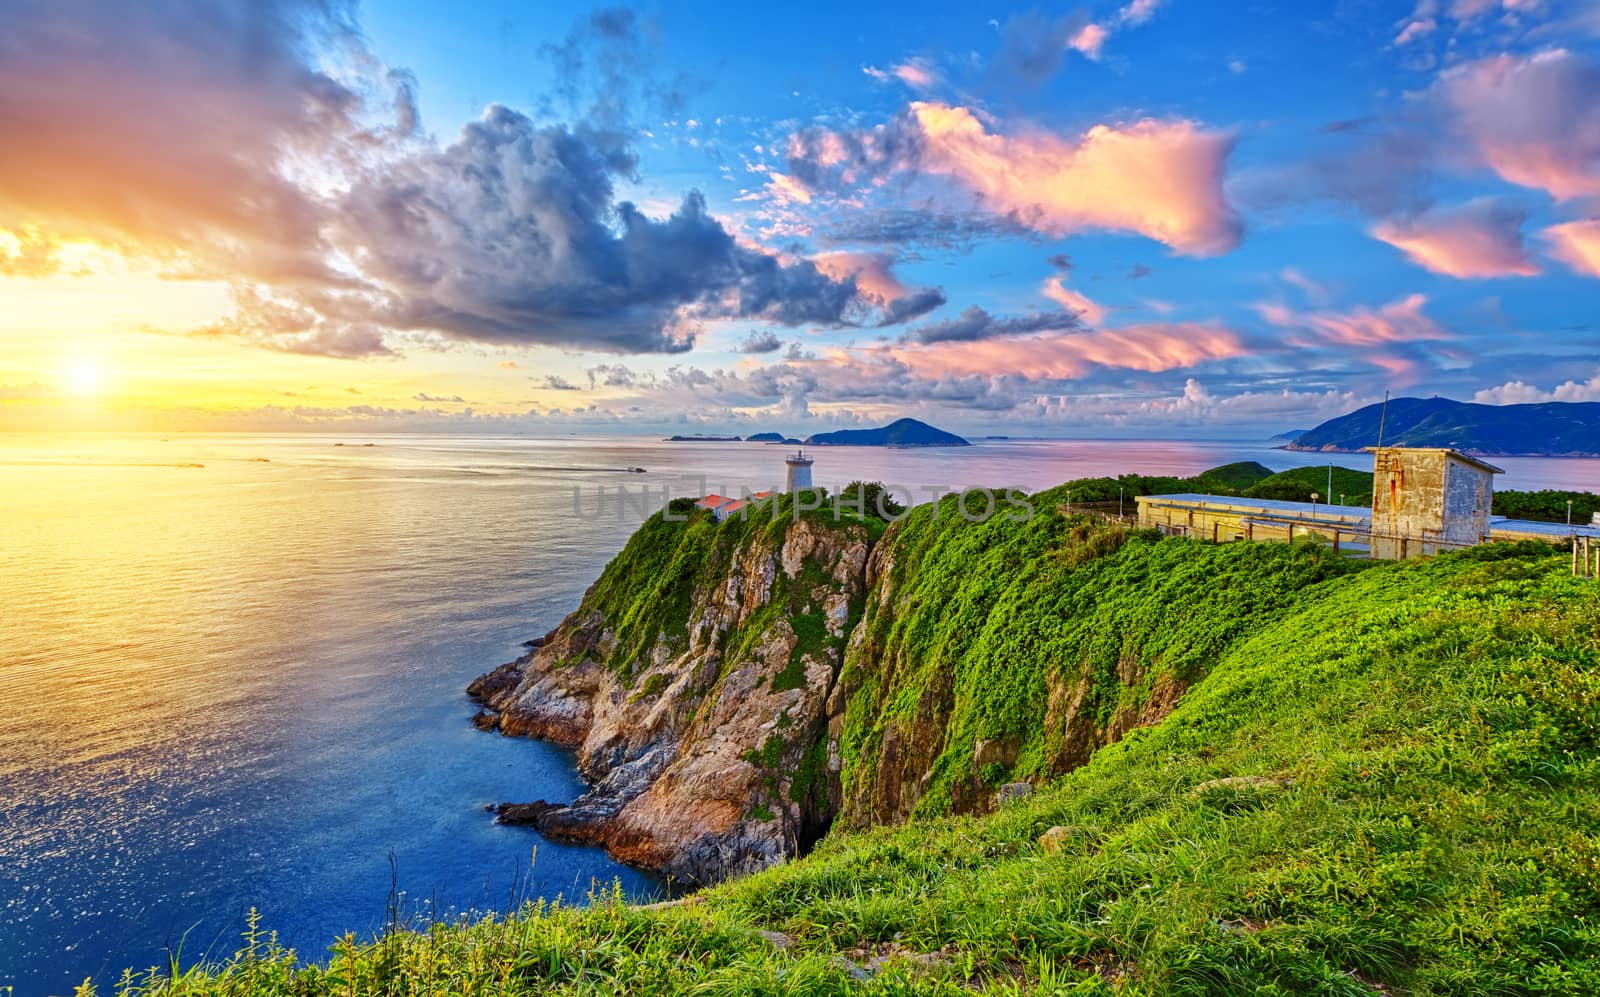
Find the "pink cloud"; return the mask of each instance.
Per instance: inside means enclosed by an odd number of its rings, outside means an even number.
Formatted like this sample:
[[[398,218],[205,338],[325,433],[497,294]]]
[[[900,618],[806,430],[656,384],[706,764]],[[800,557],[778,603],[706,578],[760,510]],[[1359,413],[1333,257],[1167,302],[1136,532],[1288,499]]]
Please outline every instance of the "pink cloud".
[[[1541,272],[1525,251],[1520,229],[1526,215],[1522,210],[1490,198],[1481,198],[1455,209],[1437,209],[1409,217],[1384,220],[1371,230],[1375,238],[1401,249],[1417,264],[1433,272],[1464,279],[1509,276],[1532,276]]]
[[[1147,372],[1157,372],[1190,367],[1203,362],[1247,355],[1248,351],[1237,335],[1223,326],[1201,323],[1151,323],[1085,333],[1056,332],[974,341],[954,341],[916,348],[896,347],[891,352],[892,357],[923,376],[997,376],[1021,373],[1033,378],[1078,379],[1100,366]]]
[[[781,204],[795,203],[806,204],[812,200],[812,194],[805,186],[790,176],[772,170],[768,175],[767,190],[774,200]]]
[[[910,290],[892,273],[893,255],[889,253],[854,251],[840,251],[820,254],[810,259],[822,273],[837,281],[843,281],[854,275],[858,289],[883,303],[907,295]]]
[[[1555,225],[1544,229],[1540,234],[1553,245],[1549,254],[1560,260],[1578,272],[1590,276],[1600,277],[1600,218]]]
[[[1428,298],[1419,294],[1414,294],[1375,310],[1359,307],[1348,312],[1298,312],[1280,305],[1267,304],[1257,306],[1257,311],[1272,325],[1311,334],[1307,337],[1290,338],[1290,345],[1306,346],[1317,345],[1366,346],[1449,339],[1451,334],[1422,313]]]
[[[1241,225],[1222,189],[1224,166],[1235,141],[1230,134],[1205,132],[1191,122],[1145,120],[1126,127],[1096,126],[1074,142],[1043,131],[1011,136],[991,133],[970,109],[921,101],[910,108],[924,139],[920,165],[927,171],[949,175],[984,199],[990,209],[1053,236],[1091,228],[1136,232],[1162,242],[1185,255],[1206,256],[1226,252],[1238,243]]]
[[[863,66],[863,72],[881,83],[896,79],[915,89],[923,90],[932,89],[939,81],[938,73],[927,59],[919,57],[913,57],[886,70],[873,66]]]
[[[1083,322],[1092,326],[1098,326],[1104,319],[1107,309],[1092,300],[1082,293],[1065,286],[1064,278],[1054,277],[1046,280],[1041,287],[1041,294],[1065,308],[1078,313]]]
[[[1439,86],[1461,129],[1486,164],[1504,179],[1520,186],[1543,190],[1560,201],[1600,195],[1600,100],[1600,70],[1578,55],[1563,49],[1551,49],[1523,58],[1501,55],[1449,70],[1441,76]]]
[[[1066,46],[1077,51],[1092,61],[1098,61],[1101,57],[1103,46],[1113,32],[1126,27],[1136,27],[1152,19],[1162,0],[1132,0],[1104,23],[1088,23],[1077,29],[1066,41]]]
[[[1092,60],[1098,61],[1104,43],[1109,35],[1108,30],[1098,24],[1090,23],[1085,25],[1075,33],[1068,41],[1068,46]]]

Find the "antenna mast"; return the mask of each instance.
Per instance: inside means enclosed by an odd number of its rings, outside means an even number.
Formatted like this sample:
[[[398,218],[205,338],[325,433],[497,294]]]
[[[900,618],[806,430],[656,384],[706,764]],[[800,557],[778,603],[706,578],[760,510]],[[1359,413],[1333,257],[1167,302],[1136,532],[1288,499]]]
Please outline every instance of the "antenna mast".
[[[1387,406],[1390,392],[1386,390],[1384,402],[1380,417],[1380,423],[1377,446],[1382,448],[1386,420]]]

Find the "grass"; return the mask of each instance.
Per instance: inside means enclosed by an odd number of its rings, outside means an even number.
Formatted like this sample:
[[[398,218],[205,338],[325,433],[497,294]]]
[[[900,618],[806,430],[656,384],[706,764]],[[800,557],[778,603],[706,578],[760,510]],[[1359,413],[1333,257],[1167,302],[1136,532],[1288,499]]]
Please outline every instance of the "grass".
[[[1056,513],[1005,534],[1000,526],[944,527],[912,517],[905,525],[903,583],[934,572],[928,593],[954,592],[941,608],[860,623],[917,644],[902,672],[877,679],[916,698],[924,658],[996,687],[993,698],[970,691],[973,732],[1031,724],[1028,669],[1101,668],[1128,655],[1193,679],[1171,716],[1129,733],[1065,775],[1039,774],[1040,791],[984,817],[930,811],[901,826],[835,830],[807,857],[664,907],[634,908],[613,888],[571,904],[539,902],[505,917],[393,930],[373,941],[340,940],[322,965],[306,965],[252,929],[237,957],[221,966],[168,968],[123,980],[119,993],[223,995],[598,994],[1377,994],[1597,994],[1600,982],[1600,589],[1570,575],[1566,556],[1539,544],[1496,544],[1422,561],[1346,567],[1310,549],[1114,535]],[[1026,633],[1063,624],[1081,631],[1019,658]],[[1030,617],[1015,615],[1049,596],[1060,600]]]
[[[1183,688],[1197,680],[1230,645],[1283,612],[1305,586],[1356,569],[1321,549],[1287,545],[1169,543],[1154,531],[1130,531],[1065,509],[1066,486],[1030,496],[1036,514],[1020,524],[1000,515],[981,523],[964,522],[949,505],[920,507],[884,539],[893,563],[851,639],[840,681],[849,702],[841,743],[844,818],[857,827],[907,810],[905,783],[916,787],[909,811],[926,816],[979,807],[987,791],[1012,780],[1046,778],[1067,770],[1145,711],[1157,689]],[[1011,738],[1019,745],[1015,763],[972,772],[977,740]],[[885,772],[880,759],[888,742],[903,746],[907,765]]]

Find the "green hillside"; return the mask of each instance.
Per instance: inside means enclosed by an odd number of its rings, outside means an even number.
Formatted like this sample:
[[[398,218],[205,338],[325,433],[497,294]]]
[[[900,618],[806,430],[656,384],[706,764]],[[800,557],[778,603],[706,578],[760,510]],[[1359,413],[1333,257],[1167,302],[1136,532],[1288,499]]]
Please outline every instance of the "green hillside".
[[[809,856],[666,906],[635,908],[608,891],[496,917],[387,933],[374,943],[340,942],[325,965],[307,966],[257,933],[228,965],[127,980],[125,993],[262,994],[1301,994],[1593,994],[1600,991],[1600,606],[1594,582],[1571,578],[1566,556],[1540,544],[1495,545],[1417,562],[1332,565],[1317,548],[1227,546],[1105,530],[1071,515],[1004,537],[1009,550],[955,571],[948,559],[976,553],[955,526],[903,541],[938,578],[913,583],[958,602],[946,611],[907,602],[918,653],[953,663],[973,723],[1037,723],[1025,696],[1031,673],[1083,669],[1092,690],[1131,689],[1167,668],[1195,679],[1171,715],[1095,752],[1083,766],[1053,777],[1023,758],[1015,771],[1038,771],[1039,791],[986,816],[949,816],[935,791],[910,824],[858,830],[837,826]],[[911,698],[919,677],[879,674]],[[1017,615],[1056,584],[1067,590],[1054,602]],[[1006,572],[1030,572],[1037,582],[998,580]]]
[[[1553,402],[1506,405],[1488,405],[1437,398],[1397,398],[1367,406],[1321,424],[1296,438],[1287,449],[1353,452],[1377,445],[1420,447],[1447,447],[1488,455],[1593,456],[1600,454],[1600,402]]]
[[[1343,494],[1345,504],[1371,507],[1374,477],[1371,472],[1354,470],[1336,466],[1332,468],[1332,487],[1329,491],[1329,466],[1323,465],[1293,469],[1275,474],[1259,481],[1244,491],[1244,495],[1251,497],[1291,501],[1308,502],[1313,491],[1319,495],[1319,501],[1337,503]]]

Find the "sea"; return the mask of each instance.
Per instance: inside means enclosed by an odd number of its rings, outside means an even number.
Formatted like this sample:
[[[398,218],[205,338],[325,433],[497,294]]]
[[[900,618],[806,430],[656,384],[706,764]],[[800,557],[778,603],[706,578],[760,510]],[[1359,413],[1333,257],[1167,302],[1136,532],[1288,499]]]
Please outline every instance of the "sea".
[[[661,896],[663,884],[592,849],[544,841],[531,829],[497,826],[485,808],[498,801],[568,800],[583,790],[569,753],[554,746],[475,731],[465,685],[557,624],[644,517],[669,497],[782,486],[784,446],[614,437],[0,435],[0,988],[20,997],[63,994],[88,979],[107,991],[123,970],[227,958],[237,947],[251,910],[305,960],[319,960],[340,936],[373,937],[396,911],[408,923],[505,911],[537,896],[573,904],[614,883],[639,900]],[[1184,474],[1247,458],[1277,469],[1328,463],[1368,469],[1366,456],[1289,453],[1258,441],[1049,440],[991,439],[963,449],[825,448],[814,452],[817,485],[881,479],[918,498],[968,486],[1043,487],[1076,477],[1127,472]],[[1600,460],[1503,459],[1499,487],[1600,489]]]

